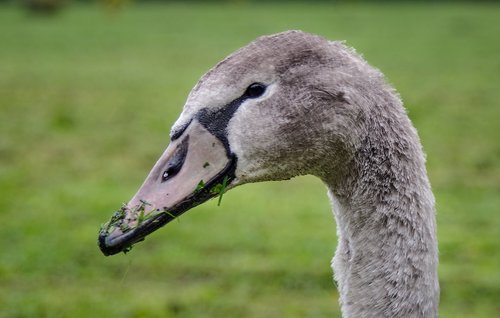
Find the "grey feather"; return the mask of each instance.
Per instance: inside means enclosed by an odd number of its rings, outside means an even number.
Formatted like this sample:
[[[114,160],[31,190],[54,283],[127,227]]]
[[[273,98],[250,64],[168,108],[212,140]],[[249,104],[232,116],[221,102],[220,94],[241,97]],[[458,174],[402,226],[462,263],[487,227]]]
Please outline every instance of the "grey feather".
[[[262,98],[245,101],[230,120],[227,129],[231,150],[239,158],[234,185],[269,180],[281,180],[300,175],[310,174],[321,178],[328,188],[337,225],[338,245],[332,264],[340,293],[340,303],[344,317],[436,317],[439,298],[437,271],[438,263],[434,199],[427,176],[423,151],[416,131],[409,119],[398,95],[378,70],[368,65],[360,55],[340,42],[332,42],[318,36],[298,31],[290,31],[259,38],[226,58],[206,74],[190,93],[182,114],[172,131],[188,122],[200,108],[217,108],[240,96],[251,83],[258,82],[268,85],[268,90]]]

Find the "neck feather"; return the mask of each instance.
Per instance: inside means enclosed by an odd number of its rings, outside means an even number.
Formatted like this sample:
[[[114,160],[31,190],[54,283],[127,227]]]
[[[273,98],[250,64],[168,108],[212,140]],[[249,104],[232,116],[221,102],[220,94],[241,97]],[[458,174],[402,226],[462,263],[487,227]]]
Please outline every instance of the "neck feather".
[[[439,297],[439,289],[437,277],[437,248],[434,201],[426,173],[423,153],[415,131],[406,118],[403,125],[395,125],[406,129],[398,131],[376,127],[379,133],[372,133],[362,142],[352,161],[352,165],[342,183],[325,181],[328,185],[337,224],[338,247],[332,263],[339,288],[343,317],[436,317]]]

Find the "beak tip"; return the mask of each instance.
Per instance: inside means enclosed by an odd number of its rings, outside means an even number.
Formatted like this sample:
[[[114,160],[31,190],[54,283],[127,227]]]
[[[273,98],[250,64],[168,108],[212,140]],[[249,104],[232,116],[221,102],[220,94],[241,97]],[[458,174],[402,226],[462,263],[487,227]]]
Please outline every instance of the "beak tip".
[[[106,234],[101,232],[98,237],[98,245],[102,253],[106,256],[109,256],[114,254],[110,251],[108,244],[107,246],[106,242]]]
[[[110,231],[108,227],[103,227],[99,233],[98,238],[98,245],[101,251],[105,256],[109,256],[117,254],[121,252],[128,252],[134,244],[144,240],[144,237],[161,225],[159,218],[163,214],[157,214],[156,218],[152,218],[139,225],[137,225],[133,228],[127,227],[127,230],[123,231],[122,229],[115,227]]]
[[[118,253],[122,251],[126,248],[123,244],[122,240],[120,240],[120,236],[118,235],[112,235],[116,233],[107,233],[106,231],[102,231],[99,233],[98,240],[98,245],[102,253],[106,256],[110,256]]]

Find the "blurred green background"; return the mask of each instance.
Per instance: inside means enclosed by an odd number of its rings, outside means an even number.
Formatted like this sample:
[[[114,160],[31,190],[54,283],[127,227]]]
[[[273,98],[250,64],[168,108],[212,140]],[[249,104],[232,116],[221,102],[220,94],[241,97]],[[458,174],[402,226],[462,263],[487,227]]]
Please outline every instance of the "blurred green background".
[[[197,208],[147,238],[128,254],[105,258],[96,247],[98,226],[134,194],[168,142],[168,130],[178,115],[190,89],[204,72],[225,56],[260,35],[296,28],[346,42],[360,51],[371,64],[381,69],[402,95],[428,156],[428,169],[437,201],[440,255],[441,317],[498,317],[500,313],[500,40],[500,5],[492,3],[387,3],[380,5],[365,3],[301,3],[236,1],[211,3],[137,3],[108,1],[104,3],[66,3],[63,9],[54,14],[29,13],[14,2],[0,5],[0,259],[0,317],[250,317],[340,317],[330,264],[336,246],[335,225],[323,184],[310,176],[284,182],[247,185],[227,193],[220,208],[213,200]]]

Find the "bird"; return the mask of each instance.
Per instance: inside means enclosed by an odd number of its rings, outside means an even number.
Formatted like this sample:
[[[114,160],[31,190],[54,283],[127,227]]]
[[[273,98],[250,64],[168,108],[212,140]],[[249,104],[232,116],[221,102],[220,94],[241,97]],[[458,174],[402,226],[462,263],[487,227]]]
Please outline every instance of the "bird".
[[[105,256],[125,251],[151,233],[193,207],[243,184],[273,180],[285,180],[302,175],[315,175],[326,185],[337,227],[337,247],[331,264],[339,292],[339,302],[343,317],[385,317],[426,318],[437,317],[439,297],[437,236],[434,199],[425,165],[425,155],[417,132],[410,120],[399,95],[378,69],[369,65],[361,55],[341,41],[332,41],[317,35],[297,30],[292,30],[260,37],[232,53],[203,75],[190,93],[179,117],[171,129],[169,145],[132,199],[112,216],[100,231],[98,243]]]

